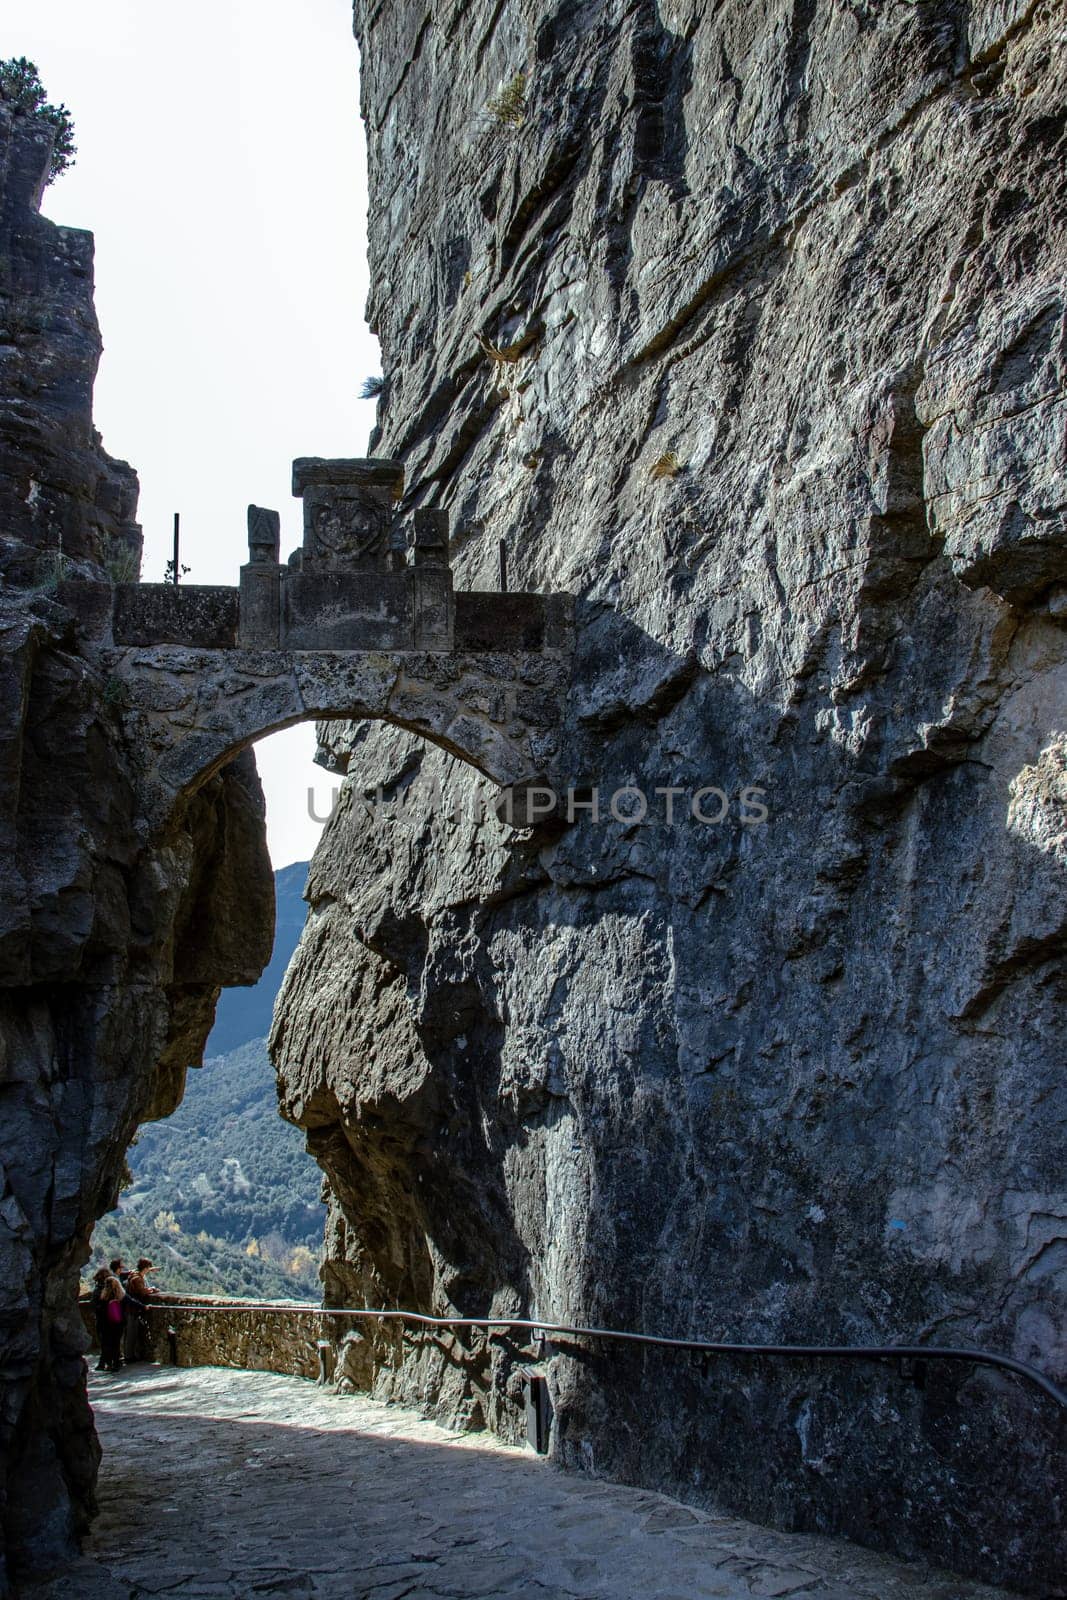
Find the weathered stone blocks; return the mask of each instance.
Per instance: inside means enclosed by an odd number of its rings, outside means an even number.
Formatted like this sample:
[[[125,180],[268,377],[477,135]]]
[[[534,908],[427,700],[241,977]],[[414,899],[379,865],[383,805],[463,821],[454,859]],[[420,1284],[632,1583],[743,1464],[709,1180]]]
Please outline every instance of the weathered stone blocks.
[[[288,651],[330,650],[402,650],[414,648],[413,573],[393,574],[373,570],[305,569],[284,581],[281,644]]]
[[[110,680],[117,688],[116,707],[140,756],[140,803],[152,829],[163,829],[178,808],[236,754],[266,734],[305,720],[384,720],[437,743],[501,786],[546,776],[553,768],[564,717],[570,667],[568,655],[452,655],[438,651],[205,651],[166,646],[154,650],[110,648],[101,655]],[[533,680],[542,685],[535,693],[526,687]]]
[[[111,634],[116,646],[162,645],[299,652],[406,651],[568,652],[574,644],[570,597],[558,595],[474,593],[456,596],[450,565],[448,515],[437,508],[416,510],[411,542],[396,515],[392,497],[400,481],[394,461],[313,461],[294,463],[294,483],[311,499],[301,560],[284,566],[279,562],[280,524],[278,513],[250,505],[248,515],[249,562],[241,568],[239,591],[194,586],[121,584],[114,589]],[[107,642],[106,591],[102,586],[67,584],[62,591],[85,633]],[[337,529],[323,537],[329,507],[336,508]]]
[[[361,709],[355,714],[370,718],[382,717],[387,711],[390,693],[398,678],[401,669],[396,657],[388,653],[329,654],[310,652],[295,656],[293,664],[294,677],[307,715],[324,720],[336,717],[338,706],[350,705]]]
[[[113,606],[113,636],[116,644],[122,646],[143,646],[172,645],[185,647],[224,650],[236,648],[239,616],[239,593],[229,587],[162,584],[121,584],[115,586]]]
[[[398,461],[356,460],[343,461],[303,458],[293,463],[293,493],[304,500],[304,539],[303,562],[305,570],[342,565],[351,568],[384,569],[396,499],[403,484],[403,467]]]

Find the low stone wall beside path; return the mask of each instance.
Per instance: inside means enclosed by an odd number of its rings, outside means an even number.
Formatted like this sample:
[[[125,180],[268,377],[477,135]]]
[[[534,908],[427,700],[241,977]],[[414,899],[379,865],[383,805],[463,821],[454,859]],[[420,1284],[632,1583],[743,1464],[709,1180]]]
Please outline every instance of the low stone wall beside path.
[[[346,1331],[343,1320],[318,1313],[315,1307],[295,1302],[265,1302],[217,1297],[160,1295],[148,1308],[145,1316],[148,1344],[145,1355],[164,1364],[173,1360],[169,1335],[173,1329],[178,1366],[207,1366],[231,1367],[316,1378],[321,1374],[317,1341],[328,1340],[327,1373],[334,1375],[334,1355]],[[87,1328],[95,1343],[95,1321],[88,1299],[81,1300],[81,1310]]]
[[[505,1367],[494,1376],[488,1340],[482,1330],[409,1326],[396,1319],[336,1310],[328,1312],[308,1303],[167,1294],[156,1297],[146,1309],[147,1344],[140,1353],[146,1360],[187,1368],[206,1366],[260,1371],[325,1381],[339,1393],[370,1393],[383,1400],[418,1404],[418,1393],[396,1384],[397,1374],[420,1370],[420,1362],[449,1361],[464,1390],[449,1412],[448,1425],[461,1432],[485,1427],[512,1443],[529,1435],[526,1387],[536,1356],[521,1345],[510,1345]],[[95,1349],[95,1318],[87,1296],[79,1304],[91,1343]],[[546,1449],[547,1422],[542,1425],[537,1449]]]

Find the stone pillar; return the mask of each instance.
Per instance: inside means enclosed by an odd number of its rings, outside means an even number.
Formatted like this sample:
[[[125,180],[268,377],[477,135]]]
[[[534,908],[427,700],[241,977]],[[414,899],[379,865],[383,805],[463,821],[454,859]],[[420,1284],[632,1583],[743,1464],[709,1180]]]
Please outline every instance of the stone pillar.
[[[281,614],[280,516],[278,512],[250,505],[248,511],[249,562],[241,568],[238,640],[240,647],[252,649],[278,649],[280,644]]]
[[[574,651],[575,611],[574,596],[564,593],[555,593],[545,596],[545,628],[543,646],[544,650],[561,651]]]
[[[449,568],[449,520],[447,511],[432,509],[417,510],[414,519],[414,562],[417,567]]]
[[[333,460],[302,458],[293,463],[293,491],[304,503],[304,545],[302,570],[306,574],[340,569],[387,571],[389,543],[397,499],[403,488],[403,466],[396,461],[367,459]]]
[[[400,525],[396,525],[389,538],[387,558],[387,570],[391,573],[405,573],[408,569],[408,545],[405,529]]]
[[[413,593],[414,647],[419,650],[449,651],[453,648],[455,608],[452,575],[449,563],[449,524],[447,512],[432,509],[416,511],[414,522],[414,568],[411,573]]]

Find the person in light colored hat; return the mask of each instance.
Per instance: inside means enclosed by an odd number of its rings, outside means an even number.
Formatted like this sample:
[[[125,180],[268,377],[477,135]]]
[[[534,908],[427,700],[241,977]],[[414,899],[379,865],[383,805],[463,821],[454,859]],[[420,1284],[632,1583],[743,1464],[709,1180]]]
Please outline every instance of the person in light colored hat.
[[[147,1343],[147,1329],[145,1325],[144,1310],[146,1303],[158,1293],[147,1283],[146,1274],[155,1270],[154,1264],[145,1256],[137,1261],[136,1269],[129,1274],[126,1284],[127,1299],[125,1304],[126,1314],[124,1333],[125,1357],[127,1363],[148,1359],[143,1353]]]

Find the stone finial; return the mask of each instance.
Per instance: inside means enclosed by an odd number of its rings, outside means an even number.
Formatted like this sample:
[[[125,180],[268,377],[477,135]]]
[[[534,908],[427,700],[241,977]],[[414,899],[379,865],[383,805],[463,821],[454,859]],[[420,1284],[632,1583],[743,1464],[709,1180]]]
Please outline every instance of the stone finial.
[[[278,564],[280,556],[280,513],[253,505],[249,505],[247,516],[249,556],[250,562],[255,565]]]
[[[293,462],[293,492],[304,500],[304,571],[366,568],[384,570],[387,565],[389,535],[394,516],[395,504],[403,487],[403,468],[397,461],[368,459],[334,460],[303,458]]]
[[[277,649],[280,641],[281,613],[280,513],[250,504],[248,508],[248,530],[249,562],[241,569],[240,586],[238,640],[243,649]]]
[[[449,517],[446,511],[434,509],[423,509],[415,512],[414,523],[414,561],[417,566],[445,568],[449,567]]]

